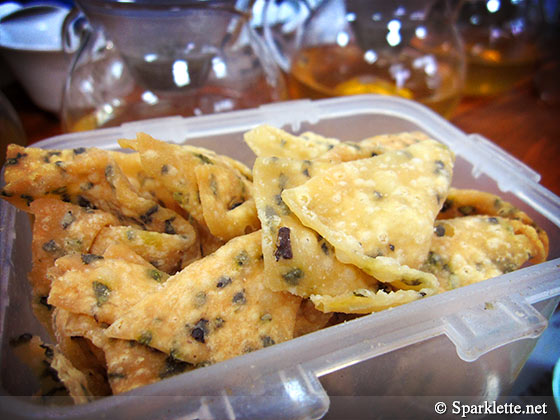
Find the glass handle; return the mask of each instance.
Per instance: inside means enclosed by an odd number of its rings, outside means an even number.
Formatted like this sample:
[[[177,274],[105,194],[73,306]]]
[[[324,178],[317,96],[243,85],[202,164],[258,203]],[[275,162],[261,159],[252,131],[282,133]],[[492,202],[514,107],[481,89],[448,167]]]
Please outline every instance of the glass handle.
[[[281,69],[285,71],[289,71],[291,59],[290,55],[295,51],[301,42],[303,31],[303,25],[311,13],[312,7],[308,0],[287,0],[278,2],[274,0],[266,0],[263,8],[262,15],[263,33],[265,41],[274,59]]]
[[[71,54],[77,51],[85,36],[90,30],[89,24],[86,18],[79,9],[73,8],[65,18],[62,27],[62,47],[65,52]]]

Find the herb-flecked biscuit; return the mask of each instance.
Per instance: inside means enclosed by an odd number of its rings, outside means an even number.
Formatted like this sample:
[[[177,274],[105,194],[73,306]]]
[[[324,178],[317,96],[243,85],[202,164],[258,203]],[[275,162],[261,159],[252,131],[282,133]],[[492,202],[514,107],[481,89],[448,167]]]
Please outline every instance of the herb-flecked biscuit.
[[[28,207],[34,200],[44,196],[57,197],[64,201],[71,202],[86,208],[104,210],[116,216],[121,224],[139,226],[145,229],[161,232],[182,234],[193,237],[196,233],[191,224],[177,213],[160,205],[156,201],[141,196],[121,170],[108,151],[94,148],[57,151],[50,151],[34,148],[11,145],[7,151],[10,156],[15,155],[13,164],[6,167],[5,178],[7,183],[1,193],[5,199],[24,211],[28,211]]]
[[[401,288],[418,290],[437,288],[437,282],[432,275],[417,270],[428,254],[435,218],[444,202],[451,179],[454,160],[454,156],[446,146],[434,140],[426,140],[401,150],[388,152],[375,157],[337,164],[330,171],[314,176],[303,185],[282,191],[282,199],[303,224],[316,231],[335,247],[337,258],[342,262],[354,264],[380,281],[393,283]]]
[[[519,221],[500,217],[476,215],[436,221],[430,252],[421,269],[433,273],[438,278],[442,292],[471,284],[507,273],[516,270],[535,256],[542,254],[542,246],[537,239],[537,234],[534,228]]]
[[[189,216],[193,218],[201,225],[205,225],[195,170],[198,165],[217,165],[228,168],[246,178],[248,171],[241,162],[236,162],[232,159],[223,157],[210,150],[186,145],[172,144],[157,140],[144,133],[138,133],[136,140],[119,140],[119,145],[135,150],[140,153],[142,165],[148,174],[164,186],[179,206],[185,210]]]
[[[387,291],[384,289],[375,290],[367,289],[357,289],[338,296],[318,295],[312,295],[310,298],[317,309],[324,312],[337,312],[351,314],[366,314],[383,310],[411,302],[427,296],[427,292],[412,290],[394,290]]]
[[[110,337],[131,340],[137,340],[166,353],[177,359],[199,366],[220,361],[290,339],[293,335],[296,316],[301,299],[286,293],[270,291],[263,283],[263,267],[261,245],[261,232],[258,231],[232,240],[212,254],[190,265],[169,280],[166,287],[159,292],[142,300],[126,314],[111,325],[105,333]]]
[[[52,307],[47,302],[51,286],[51,281],[47,275],[48,269],[53,266],[57,258],[70,253],[87,253],[99,232],[106,226],[119,224],[118,220],[112,215],[104,211],[88,209],[53,198],[41,198],[31,202],[28,210],[34,217],[31,248],[32,258],[32,268],[28,276],[29,281],[32,287],[32,307],[37,318],[52,335],[51,324],[51,317]]]
[[[510,203],[498,196],[492,193],[471,189],[460,189],[451,187],[445,202],[438,216],[439,219],[443,219],[474,215],[484,215],[500,217],[519,221],[534,228],[542,245],[542,251],[533,256],[535,263],[544,262],[549,251],[549,241],[548,236],[544,230],[535,224],[533,220],[524,212]]]
[[[299,296],[308,297],[313,294],[335,295],[344,293],[348,290],[363,288],[376,284],[376,280],[355,266],[340,262],[335,256],[335,250],[323,237],[313,230],[303,225],[283,201],[281,195],[284,190],[303,184],[315,174],[317,163],[312,161],[272,157],[258,157],[254,164],[254,192],[258,212],[262,227],[264,266],[265,275],[264,280],[266,286],[275,291],[288,291]],[[319,171],[324,170],[321,166]]]
[[[110,245],[118,243],[123,244],[142,257],[156,268],[169,274],[174,274],[189,263],[188,258],[189,248],[194,245],[195,236],[187,236],[176,234],[169,234],[143,230],[135,227],[127,226],[111,226],[103,229],[96,238],[94,243],[91,249],[91,253],[103,256],[105,251]]]
[[[260,224],[251,191],[252,185],[248,180],[230,168],[213,165],[200,165],[195,168],[195,172],[204,219],[209,231],[215,236],[225,241],[260,229]]]
[[[105,258],[95,254],[73,254],[58,259],[53,269],[49,270],[49,274],[52,278],[52,286],[48,300],[49,304],[66,309],[71,312],[90,315],[100,322],[111,323],[121,316],[144,297],[158,291],[169,277],[169,275],[155,268],[131,263],[125,260]]]
[[[104,333],[106,325],[96,322],[93,317],[82,314],[76,314],[57,308],[56,313],[56,322],[59,330],[73,339],[82,338],[86,339],[102,351],[106,365],[106,375],[113,394],[119,394],[141,386],[149,384],[185,371],[192,367],[184,362],[174,360],[165,354],[138,342],[108,338]]]
[[[244,134],[244,139],[256,156],[268,157],[272,156],[281,157],[287,157],[297,159],[315,159],[341,142],[336,139],[328,138],[312,133],[305,133],[300,136],[293,135],[281,129],[267,125],[260,125]]]

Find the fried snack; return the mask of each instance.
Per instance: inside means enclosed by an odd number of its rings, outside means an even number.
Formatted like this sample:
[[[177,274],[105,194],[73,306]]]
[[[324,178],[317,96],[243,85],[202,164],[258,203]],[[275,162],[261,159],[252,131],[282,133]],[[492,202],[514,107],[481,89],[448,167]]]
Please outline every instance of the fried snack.
[[[263,267],[261,247],[261,233],[258,231],[232,240],[212,254],[190,265],[168,281],[167,287],[141,301],[126,314],[112,324],[105,332],[109,337],[139,341],[166,353],[177,359],[199,366],[220,361],[290,339],[293,335],[296,315],[300,304],[300,299],[289,294],[269,291],[263,284]]]
[[[86,379],[88,389],[94,396],[105,396],[111,394],[111,389],[107,381],[106,370],[106,361],[102,350],[97,347],[87,338],[85,334],[70,334],[66,327],[66,321],[68,312],[61,308],[55,308],[52,315],[53,327],[58,348],[76,369],[80,371]]]
[[[534,228],[519,221],[500,217],[488,216],[466,216],[450,219],[440,220],[435,224],[434,233],[428,257],[421,269],[435,274],[440,283],[441,291],[449,290],[478,282],[516,270],[532,259],[539,258],[542,251],[542,245],[537,239],[537,235]]]
[[[264,261],[264,282],[267,287],[275,291],[286,291],[302,297],[308,297],[314,294],[322,294],[335,295],[344,293],[348,290],[366,288],[377,283],[374,279],[355,266],[338,262],[333,248],[324,238],[311,229],[304,226],[280,198],[283,190],[303,184],[316,173],[316,162],[273,157],[267,158],[258,157],[254,166],[254,193],[259,216],[263,227],[262,242]]]
[[[309,133],[298,136],[290,134],[283,130],[267,125],[260,125],[244,134],[244,140],[255,154],[257,157],[270,157],[272,156],[306,160],[317,158],[341,142],[335,139],[327,138],[315,134]]]
[[[32,240],[32,268],[28,278],[32,287],[32,307],[37,318],[52,336],[51,323],[51,313],[52,307],[47,303],[51,282],[47,275],[48,269],[53,266],[56,259],[69,253],[87,253],[98,233],[106,226],[118,224],[118,220],[112,215],[102,211],[83,208],[54,198],[41,198],[31,202],[28,210],[34,217]]]
[[[82,404],[90,402],[94,400],[94,396],[88,388],[87,380],[84,374],[73,366],[69,360],[59,351],[55,347],[51,367],[57,372],[58,376],[72,398],[75,404]]]
[[[101,322],[111,323],[121,316],[144,297],[161,289],[163,283],[169,278],[167,274],[153,267],[135,264],[119,259],[112,259],[93,254],[73,254],[58,259],[53,269],[49,270],[49,274],[52,278],[52,288],[47,302],[51,305],[62,308],[74,313],[80,313],[89,315]]]
[[[112,226],[103,229],[97,236],[93,245],[91,248],[90,253],[98,255],[104,255],[109,246],[115,244],[121,244],[125,245],[132,251],[147,261],[156,268],[169,274],[174,274],[191,262],[188,253],[194,242],[194,236],[190,237],[176,234],[170,234],[148,231],[133,227],[125,226]]]
[[[218,165],[229,169],[240,176],[250,171],[239,162],[232,164],[233,160],[220,156],[213,152],[205,149],[191,146],[181,146],[156,140],[144,133],[138,133],[136,140],[120,140],[119,144],[124,147],[139,151],[143,168],[151,177],[157,180],[164,186],[181,208],[201,226],[206,226],[203,213],[195,171],[196,167],[203,165]]]
[[[447,219],[457,217],[475,215],[484,215],[500,217],[519,221],[534,228],[542,245],[542,249],[538,254],[533,256],[536,262],[540,262],[545,261],[549,251],[549,241],[548,236],[544,230],[536,225],[532,219],[527,214],[498,196],[490,193],[471,189],[464,189],[450,188],[448,195],[442,208],[438,215],[438,219]]]
[[[230,168],[213,165],[200,165],[195,168],[195,172],[205,224],[213,235],[224,241],[261,229],[254,201],[251,192],[252,186],[250,182]]]
[[[155,201],[170,209],[186,218],[186,213],[177,203],[173,198],[172,194],[168,192],[158,179],[149,176],[142,165],[141,159],[139,153],[128,153],[113,151],[109,151],[110,155],[115,161],[129,181],[142,197]]]
[[[333,163],[339,163],[376,156],[391,150],[401,150],[413,144],[429,139],[427,135],[421,132],[402,132],[402,133],[374,136],[363,140],[359,142],[342,142],[336,145],[331,149],[318,157],[316,160],[321,161],[327,161]]]
[[[354,264],[380,281],[390,283],[400,288],[416,290],[428,294],[437,289],[437,281],[433,275],[417,270],[428,254],[435,217],[442,205],[450,184],[454,158],[447,147],[433,140],[428,140],[399,151],[388,152],[371,158],[337,164],[329,171],[313,177],[304,184],[297,187],[284,190],[281,195],[282,199],[303,224],[314,230],[335,247],[337,258],[342,262]]]
[[[37,396],[45,397],[70,395],[75,404],[81,404],[89,402],[94,399],[88,388],[87,381],[83,373],[73,367],[72,365],[57,348],[51,345],[43,343],[39,337],[28,334],[24,334],[14,340],[10,343],[16,355],[32,369],[40,380],[40,389]]]
[[[68,396],[68,391],[58,376],[57,372],[51,367],[54,351],[52,346],[44,344],[39,336],[34,336],[28,333],[24,333],[17,337],[10,340],[10,346],[15,355],[32,371],[34,375],[39,381],[39,388],[35,395],[41,397],[47,397],[54,396],[61,397]]]
[[[2,193],[6,200],[26,212],[30,203],[35,199],[46,196],[58,196],[63,200],[91,209],[99,208],[116,216],[122,224],[130,224],[158,232],[177,233],[192,237],[196,234],[192,226],[178,214],[169,209],[162,207],[154,201],[140,196],[107,151],[93,148],[70,151],[47,151],[40,149],[10,145],[7,151],[12,163],[6,167],[5,178],[7,183]],[[53,156],[64,159],[51,162]]]
[[[369,137],[359,142],[362,147],[370,147],[374,146],[381,147],[386,150],[402,150],[414,144],[431,139],[425,133],[418,131],[411,132],[401,132],[393,134],[385,134]]]
[[[138,342],[107,338],[104,332],[106,326],[95,321],[93,317],[81,314],[76,314],[57,308],[57,322],[60,330],[73,339],[79,338],[90,341],[103,353],[106,366],[106,375],[113,394],[119,394],[183,372],[192,367],[184,362],[174,360],[167,355]]]
[[[367,314],[387,309],[411,302],[422,298],[426,296],[426,292],[413,290],[399,290],[387,292],[384,288],[377,291],[369,289],[361,289],[352,291],[338,296],[318,295],[312,295],[310,299],[318,310],[324,312],[339,312],[351,314]]]
[[[296,136],[265,124],[246,133],[244,139],[257,156],[252,173],[243,163],[203,148],[164,143],[140,132],[135,140],[120,140],[122,146],[136,150],[135,154],[82,148],[61,151],[9,146],[2,197],[33,215],[33,269],[30,275],[35,311],[47,327],[52,324],[56,346],[47,345],[25,333],[11,345],[45,381],[41,395],[69,395],[79,404],[98,396],[122,393],[176,374],[218,362],[367,314],[393,307],[547,260],[548,237],[526,214],[493,194],[449,188],[455,157],[445,146],[418,132],[374,136],[358,142],[344,142],[309,132]]]

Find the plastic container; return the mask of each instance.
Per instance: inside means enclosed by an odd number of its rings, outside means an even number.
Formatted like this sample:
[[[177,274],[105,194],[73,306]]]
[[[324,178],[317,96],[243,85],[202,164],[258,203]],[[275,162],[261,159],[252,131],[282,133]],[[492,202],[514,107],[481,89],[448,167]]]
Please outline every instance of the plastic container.
[[[31,314],[26,273],[30,267],[30,229],[28,217],[5,203],[0,203],[1,241],[1,306],[0,311],[1,347],[1,418],[100,418],[265,419],[366,418],[386,416],[403,418],[432,416],[436,401],[447,402],[447,415],[454,416],[452,402],[458,400],[465,404],[492,402],[506,395],[558,303],[560,292],[560,198],[538,184],[539,175],[479,135],[467,135],[425,107],[394,97],[358,96],[315,101],[306,100],[266,105],[257,109],[193,118],[171,118],[130,123],[114,128],[59,136],[35,144],[44,148],[62,148],[88,146],[115,148],[117,138],[134,137],[137,131],[144,131],[159,139],[205,146],[251,164],[254,157],[242,139],[242,133],[259,124],[267,123],[296,131],[310,130],[345,140],[358,140],[371,135],[409,130],[420,130],[450,146],[457,155],[453,186],[475,188],[496,193],[525,211],[548,232],[551,244],[549,261],[479,283],[351,321],[214,365],[173,377],[119,396],[109,397],[81,406],[51,407],[38,406],[20,395],[29,395],[34,380],[11,352],[8,343],[10,338],[25,332],[37,333],[41,331]]]

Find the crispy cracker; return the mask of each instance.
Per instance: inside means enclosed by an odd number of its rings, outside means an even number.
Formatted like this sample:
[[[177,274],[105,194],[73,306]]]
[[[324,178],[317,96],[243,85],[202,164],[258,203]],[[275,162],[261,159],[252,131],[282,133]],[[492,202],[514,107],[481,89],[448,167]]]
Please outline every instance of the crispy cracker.
[[[171,279],[163,290],[144,299],[108,328],[106,332],[109,337],[131,340],[137,340],[179,359],[197,366],[218,362],[229,358],[292,338],[300,299],[285,293],[272,292],[263,285],[263,268],[261,248],[261,235],[259,231],[232,240],[212,254],[190,265]]]
[[[76,369],[68,359],[59,351],[55,347],[53,359],[51,365],[53,369],[55,369],[60,379],[64,384],[73,400],[75,404],[84,404],[92,401],[95,398],[88,388],[87,378],[80,370]]]
[[[488,279],[518,269],[536,255],[540,255],[542,245],[539,240],[535,241],[537,235],[535,229],[519,221],[493,216],[466,216],[450,219],[436,221],[430,252],[421,269],[433,273],[439,279],[441,291],[449,290]]]
[[[295,136],[283,130],[267,125],[260,125],[244,134],[244,139],[256,156],[269,157],[273,156],[300,159],[313,159],[318,157],[340,143],[338,140],[324,137],[310,133],[299,136]]]
[[[200,165],[195,168],[195,172],[204,219],[209,230],[213,235],[225,241],[260,229],[260,224],[251,191],[251,185],[247,180],[230,168],[213,165]]]
[[[84,374],[88,385],[87,387],[93,395],[98,396],[111,395],[111,390],[107,381],[106,372],[106,364],[103,352],[92,343],[86,336],[86,334],[73,334],[66,329],[67,319],[70,314],[61,308],[55,308],[53,312],[53,328],[55,332],[56,341],[59,349],[75,368]]]
[[[366,314],[383,310],[414,301],[434,293],[432,289],[426,289],[428,293],[422,291],[406,290],[386,291],[382,289],[375,291],[368,289],[358,289],[339,296],[317,295],[312,295],[310,299],[318,310],[325,312],[335,312],[355,314]]]
[[[300,186],[282,191],[282,199],[301,221],[305,225],[315,230],[336,248],[336,257],[341,261],[354,264],[381,281],[392,283],[400,288],[417,290],[437,288],[437,282],[433,275],[416,270],[428,254],[434,220],[444,200],[450,183],[454,157],[446,146],[433,140],[428,140],[399,151],[392,151],[371,158],[337,164],[330,171],[319,174]]]
[[[140,153],[142,164],[146,172],[164,186],[178,204],[182,208],[201,225],[206,226],[203,214],[195,172],[195,167],[203,165],[216,165],[228,168],[246,179],[249,178],[250,172],[243,164],[232,159],[218,155],[214,152],[206,149],[185,145],[172,144],[157,140],[144,133],[138,133],[136,140],[119,140],[120,146],[134,149]]]
[[[188,236],[147,231],[135,227],[119,226],[112,226],[104,229],[99,233],[91,250],[93,254],[103,255],[109,245],[119,243],[127,246],[138,255],[160,270],[172,275],[190,263],[188,253],[190,249],[194,244],[195,236]]]
[[[31,203],[28,210],[34,215],[32,242],[31,248],[32,254],[32,268],[28,276],[32,289],[32,305],[35,315],[52,336],[51,319],[52,307],[47,303],[51,282],[47,275],[47,270],[54,265],[56,259],[69,253],[80,252],[87,253],[99,231],[109,225],[118,224],[117,219],[110,214],[102,211],[87,209],[60,200],[56,198],[41,198]]]
[[[519,221],[532,227],[535,229],[542,244],[543,252],[535,257],[537,262],[545,261],[549,250],[549,241],[548,236],[544,230],[535,224],[533,220],[524,212],[495,194],[471,189],[464,189],[450,188],[449,192],[443,207],[438,215],[438,219],[445,219],[473,215],[484,215],[501,217]]]
[[[259,215],[263,228],[263,250],[265,269],[265,284],[273,291],[287,291],[303,297],[308,297],[313,294],[322,294],[337,295],[353,289],[363,288],[376,283],[374,279],[353,265],[343,264],[336,259],[334,249],[326,240],[311,229],[304,226],[282,201],[281,194],[284,189],[298,186],[310,179],[316,171],[315,162],[273,157],[269,158],[258,157],[254,166],[254,193]]]
[[[146,385],[182,372],[193,367],[183,362],[174,360],[167,355],[137,342],[109,338],[103,333],[106,326],[95,321],[93,317],[81,314],[74,314],[57,308],[59,323],[68,336],[86,338],[103,351],[106,364],[106,374],[113,394],[119,394],[141,386]]]
[[[111,323],[125,313],[145,296],[154,293],[160,289],[169,276],[156,268],[135,264],[119,259],[104,258],[94,254],[73,254],[58,259],[54,269],[48,270],[52,278],[52,286],[48,301],[52,305],[63,308],[71,312],[90,315],[100,322]]]
[[[162,232],[183,234],[189,236],[196,235],[193,227],[177,213],[160,205],[155,201],[142,197],[129,181],[108,151],[93,148],[87,149],[80,149],[79,153],[66,150],[58,153],[66,159],[52,162],[48,158],[49,154],[58,152],[32,148],[11,149],[12,154],[17,152],[21,156],[16,164],[9,166],[6,170],[9,175],[3,192],[6,199],[26,211],[33,200],[45,196],[58,196],[64,201],[68,201],[86,208],[98,208],[114,214],[122,224],[136,225],[146,229]]]
[[[161,182],[156,178],[149,176],[142,165],[141,159],[139,153],[128,153],[113,151],[109,151],[111,156],[126,176],[129,181],[142,197],[153,200],[174,211],[184,217],[186,217],[186,213],[177,203]]]

